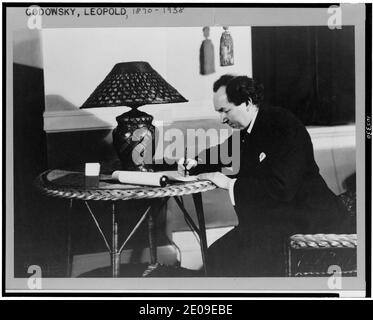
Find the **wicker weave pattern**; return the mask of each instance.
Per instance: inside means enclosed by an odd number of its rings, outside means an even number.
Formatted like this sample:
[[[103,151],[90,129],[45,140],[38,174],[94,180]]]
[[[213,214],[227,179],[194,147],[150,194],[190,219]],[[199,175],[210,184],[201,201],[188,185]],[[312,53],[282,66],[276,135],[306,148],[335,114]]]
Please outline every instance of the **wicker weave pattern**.
[[[297,234],[289,237],[289,260],[288,271],[290,276],[302,277],[306,276],[330,276],[329,267],[335,265],[341,267],[341,276],[357,276],[356,263],[357,234]]]
[[[356,248],[344,247],[335,247],[331,248],[316,248],[296,249],[292,249],[290,257],[291,257],[289,268],[290,276],[329,276],[332,272],[330,269],[331,266],[335,266],[339,267],[343,276],[356,276],[357,272],[356,261]]]
[[[55,197],[82,200],[99,200],[116,201],[120,200],[143,199],[159,198],[166,197],[179,196],[208,191],[217,188],[212,182],[208,181],[185,182],[185,183],[174,185],[169,185],[165,187],[151,187],[131,189],[109,189],[105,190],[101,189],[90,189],[78,188],[60,187],[47,182],[43,177],[49,172],[46,172],[39,176],[35,181],[35,185],[43,194]]]
[[[318,248],[357,248],[357,234],[297,234],[290,237],[290,247],[293,249]]]

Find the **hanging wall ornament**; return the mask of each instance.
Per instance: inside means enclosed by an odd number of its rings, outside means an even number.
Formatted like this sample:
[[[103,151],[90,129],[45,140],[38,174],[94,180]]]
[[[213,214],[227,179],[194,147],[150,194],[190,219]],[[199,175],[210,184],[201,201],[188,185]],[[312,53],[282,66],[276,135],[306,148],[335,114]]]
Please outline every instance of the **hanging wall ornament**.
[[[228,30],[228,27],[223,27],[224,31],[221,36],[220,43],[220,65],[223,66],[230,66],[234,64],[233,42],[232,36]]]
[[[212,41],[208,38],[210,35],[210,28],[208,27],[204,27],[203,30],[203,34],[205,38],[202,43],[200,49],[200,74],[203,75],[207,75],[215,72],[214,45],[213,47]]]

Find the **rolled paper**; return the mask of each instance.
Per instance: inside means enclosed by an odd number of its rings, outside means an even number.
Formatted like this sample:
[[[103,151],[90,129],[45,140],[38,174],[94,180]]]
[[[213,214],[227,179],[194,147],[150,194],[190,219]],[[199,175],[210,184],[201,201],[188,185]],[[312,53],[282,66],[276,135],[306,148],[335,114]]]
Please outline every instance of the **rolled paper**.
[[[114,171],[112,174],[112,178],[122,183],[129,184],[147,185],[152,186],[159,186],[163,187],[167,184],[168,180],[166,176],[161,173],[147,172],[125,171]]]

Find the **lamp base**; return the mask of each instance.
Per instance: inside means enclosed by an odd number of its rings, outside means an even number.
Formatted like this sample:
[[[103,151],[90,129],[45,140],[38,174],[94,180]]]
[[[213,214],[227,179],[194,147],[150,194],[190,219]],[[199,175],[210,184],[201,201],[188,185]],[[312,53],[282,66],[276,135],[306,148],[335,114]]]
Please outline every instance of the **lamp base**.
[[[152,124],[153,116],[152,116],[135,108],[128,112],[124,113],[116,118],[118,125],[113,131],[113,144],[122,165],[122,170],[137,171],[152,171],[152,161],[155,151],[155,128]]]

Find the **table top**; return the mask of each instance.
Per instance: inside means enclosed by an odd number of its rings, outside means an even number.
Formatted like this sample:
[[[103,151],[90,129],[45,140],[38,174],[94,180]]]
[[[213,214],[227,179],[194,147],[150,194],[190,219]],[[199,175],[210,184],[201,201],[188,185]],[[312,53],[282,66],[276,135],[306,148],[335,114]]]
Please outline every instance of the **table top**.
[[[159,198],[184,195],[203,192],[215,189],[217,187],[211,182],[206,180],[202,180],[190,182],[174,182],[169,184],[164,187],[142,186],[138,185],[123,184],[110,180],[107,175],[100,175],[100,179],[98,187],[92,188],[86,188],[84,184],[85,180],[84,173],[71,171],[59,170],[49,170],[39,175],[35,180],[34,185],[44,194],[48,196],[81,200],[109,200],[113,201],[120,200],[143,199]]]

